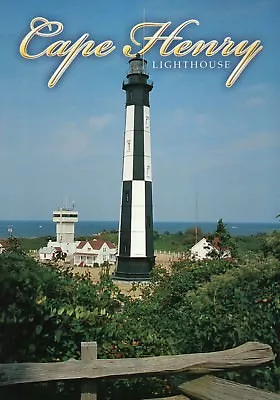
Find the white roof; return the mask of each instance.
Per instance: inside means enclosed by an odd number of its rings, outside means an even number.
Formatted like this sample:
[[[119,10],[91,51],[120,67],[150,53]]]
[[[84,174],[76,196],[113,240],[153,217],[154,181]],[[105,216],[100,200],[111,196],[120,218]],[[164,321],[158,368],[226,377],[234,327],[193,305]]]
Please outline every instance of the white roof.
[[[56,250],[52,247],[42,247],[44,248],[40,248],[39,251],[40,254],[50,254],[54,251]]]

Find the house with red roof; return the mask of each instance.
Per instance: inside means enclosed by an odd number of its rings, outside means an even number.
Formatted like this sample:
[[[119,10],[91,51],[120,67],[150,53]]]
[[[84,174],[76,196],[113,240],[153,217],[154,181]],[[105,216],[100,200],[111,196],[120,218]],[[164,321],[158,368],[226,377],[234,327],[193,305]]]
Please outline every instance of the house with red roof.
[[[116,261],[117,248],[112,242],[100,239],[92,239],[94,240],[80,241],[76,248],[74,255],[74,265],[81,266],[89,266],[91,267],[97,264],[100,265],[107,261],[110,264],[114,264]]]

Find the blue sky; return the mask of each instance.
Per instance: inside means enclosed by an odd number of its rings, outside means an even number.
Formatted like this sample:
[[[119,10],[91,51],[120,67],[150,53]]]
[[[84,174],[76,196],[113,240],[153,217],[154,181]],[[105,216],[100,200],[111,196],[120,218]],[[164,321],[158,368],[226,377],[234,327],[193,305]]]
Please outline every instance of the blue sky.
[[[121,181],[125,94],[120,88],[128,68],[128,59],[122,53],[122,47],[130,42],[130,29],[143,20],[144,8],[147,22],[172,22],[172,28],[189,19],[198,19],[201,26],[185,28],[180,35],[186,40],[223,40],[227,35],[237,42],[246,39],[250,42],[259,39],[263,42],[264,49],[249,65],[232,88],[226,88],[225,82],[237,60],[232,56],[230,70],[152,69],[152,62],[162,60],[158,46],[147,54],[150,76],[154,83],[151,99],[154,219],[158,221],[193,221],[195,217],[195,199],[198,192],[198,217],[200,221],[214,221],[221,217],[226,221],[272,221],[280,211],[279,160],[280,141],[279,116],[279,69],[280,61],[278,48],[280,4],[278,0],[243,0],[231,1],[219,0],[127,1],[51,1],[45,2],[12,0],[1,6],[0,42],[2,55],[0,66],[1,87],[0,132],[0,156],[1,182],[0,219],[50,219],[52,211],[67,197],[70,205],[74,199],[82,220],[117,220],[119,216]],[[30,20],[39,16],[62,22],[65,30],[48,43],[61,39],[75,41],[84,33],[89,33],[89,38],[97,42],[112,39],[117,49],[105,58],[78,56],[54,88],[48,88],[47,82],[62,59],[45,57],[34,60],[23,59],[19,53],[19,44],[29,31]],[[46,47],[47,39],[37,37],[35,45],[42,49]],[[183,60],[198,60],[199,57],[186,56]],[[227,61],[220,54],[216,59]]]

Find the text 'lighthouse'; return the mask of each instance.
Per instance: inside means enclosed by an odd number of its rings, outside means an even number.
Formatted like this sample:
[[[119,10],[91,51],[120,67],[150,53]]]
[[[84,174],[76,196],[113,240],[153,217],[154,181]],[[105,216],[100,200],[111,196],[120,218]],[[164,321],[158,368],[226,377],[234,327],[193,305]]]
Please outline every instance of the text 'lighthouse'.
[[[124,141],[122,188],[119,229],[118,258],[115,278],[127,280],[144,280],[149,278],[149,274],[154,264],[153,229],[152,181],[150,126],[150,116],[149,93],[153,87],[152,83],[148,80],[147,62],[138,55],[129,61],[129,71],[126,79],[123,83],[123,88],[126,92],[126,111]]]

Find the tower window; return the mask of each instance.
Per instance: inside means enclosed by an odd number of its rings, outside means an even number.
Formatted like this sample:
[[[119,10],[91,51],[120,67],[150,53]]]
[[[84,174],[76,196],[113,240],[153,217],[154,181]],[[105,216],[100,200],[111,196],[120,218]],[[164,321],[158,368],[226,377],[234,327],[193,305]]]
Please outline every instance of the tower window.
[[[150,177],[150,168],[149,164],[146,168],[146,172],[147,178]]]
[[[125,191],[125,199],[127,203],[129,200],[129,191]]]
[[[145,123],[146,128],[150,127],[149,126],[149,118],[150,117],[146,116]]]
[[[127,140],[127,151],[130,152],[131,150],[130,149],[131,141],[129,140]]]

